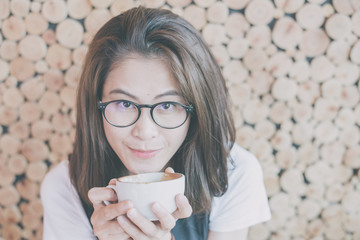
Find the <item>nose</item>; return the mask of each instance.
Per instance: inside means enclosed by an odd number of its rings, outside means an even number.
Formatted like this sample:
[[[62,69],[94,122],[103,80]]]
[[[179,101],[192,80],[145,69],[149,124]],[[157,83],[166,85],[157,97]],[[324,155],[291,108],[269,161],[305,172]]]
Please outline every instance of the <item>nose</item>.
[[[150,113],[150,109],[141,109],[141,114],[138,120],[133,126],[132,132],[133,136],[134,136],[142,140],[145,140],[153,138],[157,136],[158,134],[159,127],[153,120]]]

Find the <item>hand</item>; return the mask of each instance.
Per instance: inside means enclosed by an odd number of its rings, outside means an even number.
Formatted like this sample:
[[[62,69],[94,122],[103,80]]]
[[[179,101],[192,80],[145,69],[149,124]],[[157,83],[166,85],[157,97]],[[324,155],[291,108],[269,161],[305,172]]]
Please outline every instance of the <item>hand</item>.
[[[131,202],[127,201],[111,204],[107,206],[102,202],[105,200],[116,202],[117,198],[115,193],[112,189],[106,188],[94,188],[89,191],[89,197],[94,206],[94,212],[91,218],[91,222],[93,225],[95,235],[101,240],[114,239],[126,239],[141,240],[145,239],[160,240],[171,240],[171,231],[174,227],[177,219],[190,217],[192,209],[187,199],[184,195],[180,194],[176,196],[177,210],[171,214],[159,204],[155,203],[151,206],[152,210],[159,220],[157,221],[151,221],[142,216],[133,206]],[[174,172],[172,168],[167,168],[164,172]],[[111,180],[109,184],[115,184],[115,180]]]
[[[127,213],[127,211],[133,207],[132,203],[128,201],[124,201],[117,203],[106,205],[104,204],[104,200],[113,202],[117,202],[117,197],[114,191],[109,188],[103,187],[101,188],[93,188],[88,191],[88,196],[94,207],[94,211],[92,215],[90,220],[93,226],[94,234],[101,240],[126,240],[131,239],[129,235],[125,232],[123,230],[116,220],[117,217]],[[115,179],[110,181],[109,185],[115,185]]]
[[[184,195],[180,194],[176,196],[177,210],[171,214],[164,208],[159,204],[155,203],[151,206],[152,210],[159,220],[157,221],[151,221],[142,216],[138,211],[134,208],[129,209],[126,213],[126,215],[120,216],[117,219],[119,224],[130,237],[135,240],[171,240],[171,231],[175,226],[177,219],[189,217],[192,213],[192,209],[187,199]],[[175,171],[171,168],[168,168],[164,171],[168,173]]]
[[[171,231],[175,226],[177,219],[182,218],[190,217],[192,210],[190,206],[186,197],[180,194],[176,196],[176,201],[178,208],[172,215],[158,203],[154,203],[152,206],[152,210],[159,220],[157,221],[151,221],[142,216],[135,208],[132,208],[127,211],[126,215],[120,216],[117,218],[120,225],[124,230],[132,239],[137,240],[171,240]]]

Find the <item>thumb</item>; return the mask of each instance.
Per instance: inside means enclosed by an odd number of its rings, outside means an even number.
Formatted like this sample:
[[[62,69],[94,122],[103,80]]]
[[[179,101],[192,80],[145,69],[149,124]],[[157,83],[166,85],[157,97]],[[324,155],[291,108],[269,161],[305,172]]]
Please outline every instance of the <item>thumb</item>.
[[[173,168],[169,167],[168,167],[165,169],[165,173],[174,173],[175,172]]]
[[[116,178],[114,178],[110,180],[108,185],[116,185]]]

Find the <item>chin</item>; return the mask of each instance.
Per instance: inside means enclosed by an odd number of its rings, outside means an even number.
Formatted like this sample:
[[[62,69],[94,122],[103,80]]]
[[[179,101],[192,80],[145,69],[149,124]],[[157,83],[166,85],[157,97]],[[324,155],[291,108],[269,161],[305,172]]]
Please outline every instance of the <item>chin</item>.
[[[151,168],[130,168],[129,171],[132,174],[139,174],[153,172],[158,172],[162,170],[158,170]]]

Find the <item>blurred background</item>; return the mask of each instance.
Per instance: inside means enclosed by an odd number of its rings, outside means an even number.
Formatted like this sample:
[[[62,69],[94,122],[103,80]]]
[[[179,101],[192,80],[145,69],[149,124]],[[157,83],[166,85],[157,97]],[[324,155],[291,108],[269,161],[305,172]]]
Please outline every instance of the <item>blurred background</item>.
[[[360,40],[360,0],[195,0],[23,0],[0,0],[0,239],[42,239],[42,207],[39,196],[39,189],[44,175],[62,159],[67,159],[72,150],[75,119],[74,99],[84,57],[94,33],[110,18],[130,8],[140,5],[157,8],[167,8],[184,17],[200,31],[210,46],[222,69],[230,91],[237,130],[237,142],[258,156],[264,172],[264,178],[273,217],[270,221],[250,228],[249,238],[254,240],[325,239],[341,240],[360,239],[360,108],[359,104]]]

